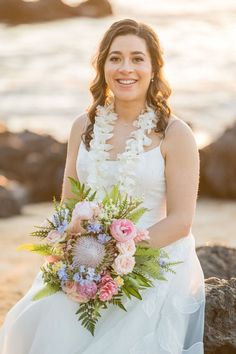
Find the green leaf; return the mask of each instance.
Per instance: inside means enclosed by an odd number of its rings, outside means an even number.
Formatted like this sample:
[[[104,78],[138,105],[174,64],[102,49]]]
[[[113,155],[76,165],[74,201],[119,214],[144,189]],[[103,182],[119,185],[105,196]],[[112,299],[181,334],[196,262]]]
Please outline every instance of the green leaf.
[[[47,245],[33,244],[23,244],[19,246],[18,245],[17,250],[24,250],[37,253],[46,256],[51,255],[52,251],[51,252],[51,247]]]
[[[46,285],[46,286],[35,294],[32,300],[34,301],[39,300],[47,296],[48,296],[52,295],[60,290],[60,288],[58,287],[54,287],[49,284]]]
[[[142,298],[139,292],[133,288],[129,287],[125,287],[125,288],[127,291],[127,292],[140,300],[142,300]]]
[[[137,223],[139,220],[144,214],[147,210],[147,208],[142,207],[128,214],[127,217],[128,219],[135,223]]]
[[[154,257],[159,257],[160,255],[160,249],[151,247],[146,247],[137,245],[135,254],[135,258],[137,256]]]

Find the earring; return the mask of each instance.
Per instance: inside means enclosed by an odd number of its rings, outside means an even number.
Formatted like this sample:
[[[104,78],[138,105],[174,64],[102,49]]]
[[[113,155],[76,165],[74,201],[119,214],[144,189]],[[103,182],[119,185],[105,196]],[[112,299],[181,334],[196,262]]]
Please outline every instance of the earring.
[[[154,78],[151,78],[151,82],[155,81],[154,80]]]

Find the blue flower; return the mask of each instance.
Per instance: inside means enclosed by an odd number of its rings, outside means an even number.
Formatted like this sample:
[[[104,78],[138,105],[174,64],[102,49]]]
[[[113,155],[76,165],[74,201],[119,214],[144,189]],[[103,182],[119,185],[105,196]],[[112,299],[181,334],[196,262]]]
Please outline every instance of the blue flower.
[[[57,228],[57,229],[60,233],[64,233],[64,230],[65,232],[68,226],[68,222],[66,221],[62,221],[64,222],[60,224]]]
[[[93,277],[94,281],[98,281],[102,278],[101,277],[100,275],[96,275]]]
[[[88,224],[87,229],[88,232],[97,233],[101,232],[102,230],[102,225],[98,223],[94,223],[92,224]]]
[[[90,281],[90,282],[94,280],[94,277],[90,275],[86,275],[86,280]]]
[[[95,272],[95,269],[91,267],[88,267],[87,272],[88,275],[93,276]]]
[[[103,244],[110,240],[111,238],[110,236],[104,233],[103,234],[99,234],[97,237],[98,241]]]
[[[85,266],[83,265],[80,266],[80,271],[81,273],[85,272]]]
[[[51,218],[53,224],[57,227],[61,226],[60,225],[60,221],[58,216],[55,212],[52,216],[52,220]]]
[[[81,279],[81,275],[79,273],[75,273],[73,277],[73,280],[77,282],[79,282]]]
[[[85,285],[87,282],[87,280],[85,279],[80,279],[79,282],[81,285]]]
[[[159,262],[160,266],[165,266],[166,262],[162,259],[160,259]]]
[[[65,281],[69,278],[68,277],[66,271],[66,267],[64,264],[58,271],[57,273],[60,280]]]

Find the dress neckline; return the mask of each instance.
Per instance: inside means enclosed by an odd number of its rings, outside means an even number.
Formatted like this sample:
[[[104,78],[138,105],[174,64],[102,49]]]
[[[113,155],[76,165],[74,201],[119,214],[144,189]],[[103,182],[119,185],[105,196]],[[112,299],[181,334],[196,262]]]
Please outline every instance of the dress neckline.
[[[160,147],[161,144],[158,144],[160,145],[153,147],[155,148],[149,149],[151,150],[144,151],[140,153],[139,154],[140,157],[143,156],[147,155],[148,153],[152,153],[156,151],[156,150],[160,152],[159,153],[163,161],[165,160],[162,154]],[[91,152],[87,150],[83,141],[82,139],[80,144],[78,155],[79,155],[81,147],[82,145],[83,147],[83,148],[87,153]],[[105,161],[110,163],[111,162],[119,162],[119,160],[118,159],[114,160],[110,159],[109,160],[105,160]]]

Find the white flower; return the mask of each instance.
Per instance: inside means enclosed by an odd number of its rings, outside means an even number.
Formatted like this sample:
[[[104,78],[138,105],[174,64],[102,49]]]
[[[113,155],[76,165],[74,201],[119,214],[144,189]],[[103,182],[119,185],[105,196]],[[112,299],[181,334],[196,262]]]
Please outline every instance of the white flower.
[[[130,134],[130,138],[126,142],[126,147],[124,152],[117,155],[118,171],[114,172],[114,169],[110,168],[106,161],[111,159],[109,151],[114,147],[110,144],[106,143],[113,135],[114,123],[118,119],[118,115],[114,111],[114,101],[110,104],[105,106],[97,105],[95,121],[93,129],[93,137],[90,143],[90,150],[88,155],[90,160],[89,167],[89,172],[87,180],[87,184],[93,189],[97,191],[97,199],[102,200],[104,196],[105,190],[109,190],[114,184],[119,183],[121,193],[123,192],[133,196],[135,192],[136,181],[135,166],[140,154],[144,152],[144,146],[149,146],[152,141],[146,134],[150,132],[156,125],[158,118],[152,108],[146,106],[146,111],[141,113],[137,119],[133,122],[133,126],[137,129]]]

